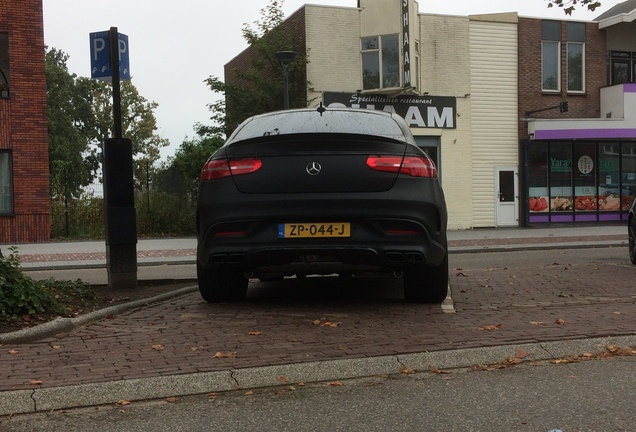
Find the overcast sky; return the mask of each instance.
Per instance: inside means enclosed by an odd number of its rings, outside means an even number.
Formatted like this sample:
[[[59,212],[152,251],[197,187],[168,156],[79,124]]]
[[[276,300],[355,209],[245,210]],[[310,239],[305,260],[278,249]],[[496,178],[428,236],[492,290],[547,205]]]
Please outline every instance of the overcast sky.
[[[160,104],[155,112],[161,136],[170,140],[172,146],[161,153],[163,157],[173,154],[186,136],[190,138],[194,136],[193,125],[198,122],[210,124],[207,104],[216,99],[203,82],[208,76],[213,75],[223,79],[223,65],[247,47],[241,33],[245,23],[252,24],[260,18],[260,10],[269,4],[269,0],[181,0],[177,1],[163,0],[43,0],[45,43],[70,55],[68,63],[69,71],[80,76],[90,76],[89,33],[107,30],[111,27],[117,27],[119,32],[129,36],[130,68],[133,82],[143,97]],[[548,9],[546,0],[444,0],[430,1],[420,0],[419,5],[420,12],[454,15],[464,15],[517,11],[521,16],[546,17],[561,19],[591,20],[622,1],[618,0],[601,0],[602,7],[593,12],[580,9],[569,18],[558,8]],[[305,4],[332,5],[355,8],[358,0],[284,0],[283,8],[286,18]]]

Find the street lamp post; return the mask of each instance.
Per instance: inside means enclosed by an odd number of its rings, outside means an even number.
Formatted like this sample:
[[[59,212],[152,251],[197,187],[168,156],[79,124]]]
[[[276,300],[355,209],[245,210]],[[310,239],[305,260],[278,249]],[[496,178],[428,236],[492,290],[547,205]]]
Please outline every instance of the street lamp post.
[[[289,85],[288,72],[287,65],[293,61],[297,57],[297,53],[293,51],[280,51],[275,53],[275,55],[280,65],[283,72],[284,80],[284,108],[285,110],[289,109]]]

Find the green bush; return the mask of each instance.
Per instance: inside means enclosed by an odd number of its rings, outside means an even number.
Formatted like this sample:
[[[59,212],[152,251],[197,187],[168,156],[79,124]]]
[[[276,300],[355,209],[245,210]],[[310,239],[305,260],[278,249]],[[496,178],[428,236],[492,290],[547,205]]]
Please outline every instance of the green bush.
[[[66,314],[69,309],[68,304],[77,304],[86,299],[94,299],[94,294],[89,285],[79,280],[74,282],[49,280],[43,281],[36,281],[24,274],[20,268],[20,262],[16,247],[11,247],[9,255],[5,257],[0,250],[0,321],[13,321],[25,314],[31,315],[41,313]]]

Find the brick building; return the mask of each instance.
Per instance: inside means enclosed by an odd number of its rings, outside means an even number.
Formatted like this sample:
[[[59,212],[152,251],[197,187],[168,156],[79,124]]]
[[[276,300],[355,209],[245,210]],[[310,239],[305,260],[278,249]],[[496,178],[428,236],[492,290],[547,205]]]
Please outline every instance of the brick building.
[[[1,0],[0,5],[0,244],[49,241],[50,231],[50,210],[45,61],[42,0]]]
[[[625,206],[636,194],[636,164],[631,160],[636,154],[636,130],[618,120],[636,114],[636,88],[627,83],[636,82],[636,42],[633,21],[636,17],[636,0],[630,0],[615,7],[592,22],[519,17],[516,13],[458,16],[419,13],[416,0],[359,0],[356,8],[305,5],[284,22],[297,36],[298,46],[288,48],[307,53],[309,59],[302,82],[309,82],[305,93],[310,105],[345,106],[395,111],[406,118],[417,141],[436,162],[447,199],[450,229],[570,222],[622,221],[626,217]],[[229,62],[226,68],[245,67],[251,54],[249,48]],[[607,129],[622,128],[621,135],[607,135]]]

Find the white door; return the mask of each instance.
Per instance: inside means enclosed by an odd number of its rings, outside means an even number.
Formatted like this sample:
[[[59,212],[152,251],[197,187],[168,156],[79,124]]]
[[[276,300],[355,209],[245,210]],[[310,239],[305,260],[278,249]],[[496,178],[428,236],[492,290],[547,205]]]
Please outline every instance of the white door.
[[[519,226],[518,213],[518,175],[516,167],[496,167],[495,180],[496,222],[497,226]]]

